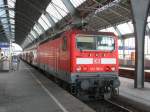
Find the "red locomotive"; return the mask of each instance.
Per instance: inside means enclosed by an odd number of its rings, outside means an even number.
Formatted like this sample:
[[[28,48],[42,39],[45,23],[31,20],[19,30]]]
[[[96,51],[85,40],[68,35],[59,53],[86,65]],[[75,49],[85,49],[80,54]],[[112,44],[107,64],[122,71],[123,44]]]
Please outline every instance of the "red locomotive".
[[[84,91],[94,94],[103,95],[106,93],[110,93],[120,86],[120,82],[118,76],[118,49],[117,38],[113,33],[103,32],[91,32],[85,31],[75,30],[71,30],[65,31],[54,36],[42,42],[41,42],[37,45],[25,50],[23,58],[30,63],[34,65],[56,77],[68,83],[72,88],[72,92],[77,93]]]

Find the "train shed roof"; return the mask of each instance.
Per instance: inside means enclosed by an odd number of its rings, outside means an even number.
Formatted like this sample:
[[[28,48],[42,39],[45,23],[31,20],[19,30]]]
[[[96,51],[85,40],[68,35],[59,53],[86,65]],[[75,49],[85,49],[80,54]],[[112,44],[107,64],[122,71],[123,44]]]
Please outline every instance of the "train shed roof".
[[[118,24],[130,21],[131,19],[131,11],[130,0],[43,0],[0,0],[4,2],[0,5],[2,6],[0,10],[3,12],[3,16],[1,16],[0,15],[3,28],[4,31],[3,31],[7,38],[8,39],[14,41],[23,47],[27,46],[30,43],[39,37],[46,32],[46,33],[51,34],[55,32],[53,31],[58,31],[60,30],[70,23],[86,21],[88,24],[84,27],[87,28],[85,29],[98,31],[105,28],[114,26],[113,27],[115,28]],[[4,21],[5,19],[6,23]]]

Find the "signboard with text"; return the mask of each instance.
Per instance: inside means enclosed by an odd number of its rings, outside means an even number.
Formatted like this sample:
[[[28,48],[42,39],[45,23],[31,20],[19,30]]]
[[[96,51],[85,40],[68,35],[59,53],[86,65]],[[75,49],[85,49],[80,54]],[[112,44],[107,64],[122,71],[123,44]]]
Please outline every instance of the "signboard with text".
[[[7,48],[11,45],[9,43],[5,42],[0,42],[0,48]]]

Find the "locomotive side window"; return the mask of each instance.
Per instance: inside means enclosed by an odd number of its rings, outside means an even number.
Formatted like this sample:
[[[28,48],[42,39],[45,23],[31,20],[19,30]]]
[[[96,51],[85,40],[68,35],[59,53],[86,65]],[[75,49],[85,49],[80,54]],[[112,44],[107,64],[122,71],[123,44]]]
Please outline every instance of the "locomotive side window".
[[[67,48],[67,41],[66,37],[63,37],[63,38],[62,50],[64,50],[64,52]]]
[[[88,37],[83,38],[85,37],[77,37],[76,42],[77,40],[77,48],[82,49],[94,50],[95,49],[94,46],[94,38]]]
[[[77,35],[76,40],[77,48],[81,50],[114,50],[115,48],[115,42],[113,37],[112,36],[102,35]]]

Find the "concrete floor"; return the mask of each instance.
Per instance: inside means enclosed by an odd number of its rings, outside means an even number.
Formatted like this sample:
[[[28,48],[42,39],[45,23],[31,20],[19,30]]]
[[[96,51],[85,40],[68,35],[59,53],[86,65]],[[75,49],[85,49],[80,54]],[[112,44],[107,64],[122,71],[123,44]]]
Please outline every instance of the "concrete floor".
[[[0,75],[0,112],[94,112],[93,110],[68,93],[59,87],[51,81],[45,77],[38,71],[23,62],[21,62],[19,66],[19,70],[11,72],[1,72]],[[150,105],[150,83],[145,83],[145,88],[141,89],[134,89],[134,81],[131,79],[124,78],[120,77],[121,82],[120,91],[120,96],[123,96],[129,104],[144,108],[149,109]]]
[[[137,108],[146,110],[150,112],[150,84],[149,82],[145,82],[145,88],[139,89],[134,88],[134,81],[135,80],[131,79],[120,77],[121,84],[120,89],[120,96],[124,97],[125,98],[121,100],[125,100],[124,99],[126,100],[128,104],[132,105],[136,105],[134,106],[137,107]]]
[[[19,70],[14,72],[4,72],[0,73],[0,112],[94,112],[94,111],[74,97],[62,89],[45,77],[39,72],[33,68],[21,61]]]

